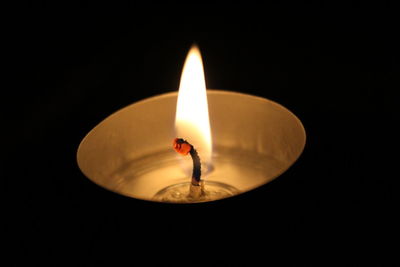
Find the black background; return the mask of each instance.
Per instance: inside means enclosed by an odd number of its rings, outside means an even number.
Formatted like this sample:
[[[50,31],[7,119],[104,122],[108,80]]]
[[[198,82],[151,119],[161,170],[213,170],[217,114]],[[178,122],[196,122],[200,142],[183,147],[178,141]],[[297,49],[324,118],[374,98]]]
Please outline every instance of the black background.
[[[123,262],[133,266],[150,266],[156,263],[170,265],[265,265],[277,258],[283,262],[318,264],[339,260],[343,263],[366,261],[375,264],[391,261],[390,241],[396,240],[396,185],[396,157],[392,156],[398,136],[393,130],[399,118],[395,89],[399,90],[395,11],[389,3],[370,4],[355,2],[328,4],[300,2],[293,6],[227,4],[223,5],[154,4],[121,6],[29,4],[19,7],[9,25],[13,36],[9,39],[13,82],[3,103],[6,124],[3,148],[6,197],[6,233],[12,236],[9,247],[16,253],[15,265],[26,259],[40,266],[47,262],[55,266],[67,264],[96,266],[104,262],[117,263]],[[255,190],[230,199],[197,205],[174,205],[150,203],[121,196],[101,188],[89,181],[79,170],[76,163],[76,150],[82,138],[100,121],[118,109],[146,97],[177,90],[186,53],[193,42],[197,43],[202,51],[208,88],[222,89],[247,93],[269,98],[287,107],[301,119],[307,132],[307,144],[301,157],[289,170],[273,182]],[[352,256],[351,261],[344,260],[344,256]],[[376,252],[383,248],[383,254]]]

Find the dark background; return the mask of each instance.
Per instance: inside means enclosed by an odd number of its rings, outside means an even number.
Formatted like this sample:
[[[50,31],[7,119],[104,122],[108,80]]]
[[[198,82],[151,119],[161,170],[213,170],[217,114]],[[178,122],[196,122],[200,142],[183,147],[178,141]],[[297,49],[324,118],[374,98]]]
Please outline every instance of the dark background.
[[[395,9],[388,3],[370,4],[355,2],[340,4],[325,4],[314,2],[300,2],[293,6],[227,4],[223,5],[158,5],[154,4],[121,6],[29,4],[19,7],[9,26],[13,35],[8,40],[13,84],[2,99],[6,124],[3,154],[7,234],[11,234],[10,246],[15,253],[14,264],[27,260],[40,266],[46,262],[56,266],[65,264],[96,266],[105,262],[144,266],[162,263],[169,265],[224,264],[265,265],[275,259],[306,264],[339,261],[343,263],[366,261],[375,264],[392,261],[389,243],[396,240],[397,224],[394,219],[398,205],[394,203],[397,194],[395,166],[397,158],[392,156],[398,136],[393,129],[398,121],[398,99],[394,95],[398,88],[398,50]],[[89,181],[80,171],[76,163],[76,150],[81,140],[96,124],[115,111],[138,100],[177,89],[186,52],[194,41],[201,47],[205,67],[207,87],[242,92],[269,98],[287,107],[301,119],[307,132],[307,144],[301,157],[289,170],[273,182],[255,190],[230,199],[196,205],[172,205],[151,203],[121,196],[101,188]],[[353,256],[351,261],[344,261],[344,256]],[[145,265],[136,264],[144,259]]]

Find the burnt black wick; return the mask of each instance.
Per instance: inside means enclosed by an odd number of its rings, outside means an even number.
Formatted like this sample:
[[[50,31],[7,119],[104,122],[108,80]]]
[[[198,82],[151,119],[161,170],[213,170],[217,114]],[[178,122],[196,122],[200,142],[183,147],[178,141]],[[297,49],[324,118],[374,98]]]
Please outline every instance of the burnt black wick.
[[[175,151],[183,155],[187,155],[189,153],[191,156],[193,162],[192,183],[193,185],[198,186],[200,185],[201,177],[201,161],[197,151],[196,150],[190,143],[185,140],[181,138],[175,138],[173,144]]]

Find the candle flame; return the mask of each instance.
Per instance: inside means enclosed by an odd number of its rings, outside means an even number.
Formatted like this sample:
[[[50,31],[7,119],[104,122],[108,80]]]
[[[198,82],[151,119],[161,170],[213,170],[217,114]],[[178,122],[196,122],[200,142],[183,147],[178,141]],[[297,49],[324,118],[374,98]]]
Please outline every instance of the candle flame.
[[[203,163],[207,164],[211,164],[212,146],[211,131],[210,126],[208,108],[206,88],[203,66],[202,60],[199,48],[195,45],[193,45],[190,50],[185,61],[181,77],[178,96],[175,123],[175,129],[177,137],[185,139],[193,145],[199,153]]]

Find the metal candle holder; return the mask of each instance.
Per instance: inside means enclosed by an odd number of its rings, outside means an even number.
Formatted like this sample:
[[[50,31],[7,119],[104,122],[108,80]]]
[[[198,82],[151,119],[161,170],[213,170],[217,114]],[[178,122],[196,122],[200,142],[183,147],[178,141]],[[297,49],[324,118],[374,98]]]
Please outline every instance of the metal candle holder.
[[[191,159],[178,156],[171,147],[171,142],[175,137],[174,127],[177,93],[168,93],[146,99],[125,107],[106,118],[87,134],[80,144],[77,154],[78,165],[84,174],[96,184],[119,194],[148,201],[183,203],[210,201],[229,197],[252,190],[269,182],[285,172],[300,156],[305,146],[306,136],[302,123],[293,113],[281,105],[264,98],[235,92],[216,90],[207,90],[207,94],[213,143],[212,165],[203,167],[202,181],[209,193],[207,197],[202,199],[188,199],[185,190],[189,190],[191,171]]]

